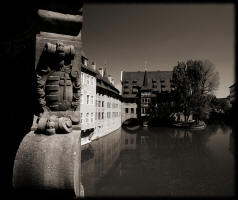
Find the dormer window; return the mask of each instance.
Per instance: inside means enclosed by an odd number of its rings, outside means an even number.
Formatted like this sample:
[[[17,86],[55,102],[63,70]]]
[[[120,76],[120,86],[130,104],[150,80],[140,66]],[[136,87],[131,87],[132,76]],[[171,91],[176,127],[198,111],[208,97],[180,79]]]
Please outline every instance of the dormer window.
[[[138,89],[137,88],[133,88],[132,91],[133,95],[134,94],[138,92]]]
[[[125,89],[124,89],[123,93],[125,94],[129,94],[129,89],[127,88]]]
[[[163,80],[161,80],[161,88],[164,88],[165,86],[165,81]]]

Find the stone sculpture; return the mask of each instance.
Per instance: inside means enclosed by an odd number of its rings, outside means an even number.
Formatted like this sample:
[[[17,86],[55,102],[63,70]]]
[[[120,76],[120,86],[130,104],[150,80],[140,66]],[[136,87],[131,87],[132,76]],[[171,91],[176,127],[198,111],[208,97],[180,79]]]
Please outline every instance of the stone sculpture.
[[[80,118],[80,77],[81,55],[82,45],[80,32],[83,20],[82,15],[82,6],[79,2],[72,5],[67,10],[68,2],[60,6],[59,2],[51,4],[50,2],[43,5],[43,9],[37,9],[38,19],[39,31],[35,39],[35,77],[34,86],[36,93],[36,105],[34,108],[34,117],[32,126],[30,132],[24,136],[17,151],[14,163],[12,184],[15,189],[28,193],[31,189],[39,191],[46,197],[48,192],[52,194],[65,193],[68,199],[83,197],[83,187],[81,183],[81,141]]]
[[[72,66],[71,61],[75,55],[74,45],[65,45],[61,42],[59,42],[55,44],[50,43],[46,43],[42,55],[42,60],[37,67],[36,72],[36,86],[38,98],[38,103],[40,107],[41,111],[40,115],[35,117],[35,124],[32,126],[35,127],[35,133],[43,133],[51,135],[57,133],[67,133],[71,132],[74,125],[79,126],[80,118],[78,110],[80,102],[80,80],[78,68]]]

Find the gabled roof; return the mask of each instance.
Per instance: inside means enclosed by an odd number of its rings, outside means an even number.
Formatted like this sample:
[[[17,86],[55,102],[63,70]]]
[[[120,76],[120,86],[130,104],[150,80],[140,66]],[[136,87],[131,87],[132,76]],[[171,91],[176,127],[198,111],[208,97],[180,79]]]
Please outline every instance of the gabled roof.
[[[141,90],[149,90],[150,89],[149,86],[147,74],[147,71],[145,71],[144,74],[143,84],[141,88]]]
[[[135,98],[137,94],[134,92],[133,94],[133,88],[138,88],[138,87],[142,89],[144,84],[144,87],[151,89],[156,92],[166,91],[170,92],[171,91],[171,87],[172,71],[146,71],[146,73],[142,71],[132,72],[126,72],[124,71],[122,75],[122,96],[128,98]]]

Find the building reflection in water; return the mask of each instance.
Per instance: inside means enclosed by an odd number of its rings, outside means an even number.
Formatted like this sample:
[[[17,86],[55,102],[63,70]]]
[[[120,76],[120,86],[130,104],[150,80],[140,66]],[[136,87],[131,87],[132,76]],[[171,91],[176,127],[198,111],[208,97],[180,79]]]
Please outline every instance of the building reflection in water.
[[[82,181],[83,183],[85,196],[95,196],[95,187],[96,183],[100,178],[104,177],[116,162],[120,154],[121,142],[121,130],[119,129],[97,140],[92,141],[92,143],[88,144],[82,146],[81,156],[82,162]]]
[[[230,153],[231,151],[234,156],[235,153],[235,134],[234,136],[235,132],[234,134],[234,128],[232,128],[232,130],[230,134],[229,141],[229,147]]]
[[[114,148],[114,159],[109,155],[112,155],[112,150],[106,150],[106,147],[102,148],[98,148],[97,154],[101,154],[104,156],[98,156],[94,154],[94,158],[90,159],[84,163],[84,176],[94,173],[93,180],[91,186],[94,196],[191,196],[230,196],[234,195],[234,156],[230,153],[229,149],[233,148],[231,129],[228,127],[214,126],[208,126],[205,130],[197,131],[169,128],[144,128],[134,133],[121,129],[120,140],[121,144]],[[84,180],[90,180],[90,177],[84,177]],[[87,165],[91,162],[92,167]],[[87,153],[89,158],[91,153]],[[110,166],[113,169],[109,170]],[[98,147],[101,146],[94,144]]]

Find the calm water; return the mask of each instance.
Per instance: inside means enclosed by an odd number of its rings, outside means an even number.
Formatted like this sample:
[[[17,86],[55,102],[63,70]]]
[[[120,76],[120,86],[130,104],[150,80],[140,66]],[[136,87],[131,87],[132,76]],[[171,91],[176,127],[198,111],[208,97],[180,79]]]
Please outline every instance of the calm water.
[[[135,132],[132,132],[122,129],[99,140],[94,142],[90,145],[84,147],[82,154],[83,170],[82,175],[85,192],[85,196],[136,196],[217,196],[233,196],[235,191],[234,187],[235,183],[234,150],[234,134],[229,126],[208,126],[204,131],[186,131],[181,129],[167,128],[149,128],[145,127]]]

